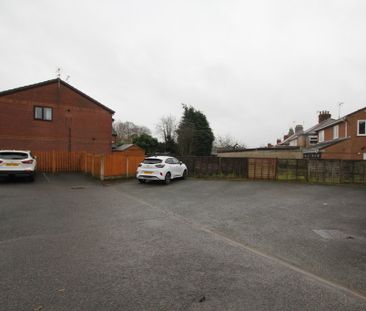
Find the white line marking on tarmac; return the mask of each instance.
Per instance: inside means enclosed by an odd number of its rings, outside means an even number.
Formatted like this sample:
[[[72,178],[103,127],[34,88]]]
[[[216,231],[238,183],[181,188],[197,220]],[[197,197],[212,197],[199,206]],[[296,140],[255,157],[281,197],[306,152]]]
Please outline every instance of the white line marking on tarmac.
[[[317,275],[302,269],[296,266],[281,259],[268,254],[262,252],[247,245],[228,236],[224,233],[214,229],[209,228],[172,212],[151,204],[137,197],[125,193],[121,193],[126,197],[136,201],[144,205],[159,211],[184,223],[188,224],[201,231],[208,233],[213,236],[217,239],[227,243],[232,246],[237,247],[264,258],[276,263],[298,273],[299,273],[311,279],[315,280],[324,285],[341,291],[364,301],[366,301],[366,296],[356,291],[350,289],[342,285],[326,279]]]
[[[42,174],[48,183],[50,183],[50,181],[46,174],[44,173],[42,173]]]

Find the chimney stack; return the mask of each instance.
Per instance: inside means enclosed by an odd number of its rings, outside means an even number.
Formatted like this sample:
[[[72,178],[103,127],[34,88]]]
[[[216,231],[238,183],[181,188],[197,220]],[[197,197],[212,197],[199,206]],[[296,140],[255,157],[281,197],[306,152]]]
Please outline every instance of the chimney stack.
[[[302,133],[303,131],[303,126],[301,125],[296,125],[295,129],[295,133],[298,134]]]
[[[322,123],[321,122],[326,120],[330,118],[331,118],[331,113],[330,115],[329,111],[327,111],[323,110],[325,111],[320,111],[318,117],[318,123]]]
[[[277,144],[278,146],[281,142],[281,139],[277,139]]]

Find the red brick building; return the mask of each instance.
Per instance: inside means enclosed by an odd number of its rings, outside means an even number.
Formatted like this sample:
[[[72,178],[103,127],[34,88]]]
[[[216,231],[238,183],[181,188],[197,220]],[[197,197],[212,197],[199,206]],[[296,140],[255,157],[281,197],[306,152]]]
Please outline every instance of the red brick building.
[[[333,120],[317,128],[316,131],[318,143],[304,150],[304,157],[309,158],[335,159],[352,160],[366,160],[366,106],[337,120]]]
[[[85,151],[95,153],[109,153],[112,149],[112,118],[114,111],[63,81],[59,79],[51,80],[27,86],[0,92],[0,149],[23,149],[34,151]]]

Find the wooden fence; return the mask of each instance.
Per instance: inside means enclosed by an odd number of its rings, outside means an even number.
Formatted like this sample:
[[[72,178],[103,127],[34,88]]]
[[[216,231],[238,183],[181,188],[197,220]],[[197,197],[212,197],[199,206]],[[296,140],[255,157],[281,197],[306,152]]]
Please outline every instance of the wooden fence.
[[[275,180],[298,181],[317,183],[351,183],[366,184],[366,161],[342,160],[274,159],[263,158],[259,159],[247,158],[223,158],[210,156],[208,157],[193,157],[178,157],[188,166],[189,175],[201,177],[206,176],[221,176],[268,180]],[[129,156],[119,152],[102,155],[85,153],[86,152],[33,152],[37,157],[37,170],[43,172],[84,172],[101,179],[106,179],[135,176],[138,165],[145,158],[142,156]]]
[[[293,159],[243,158],[196,157],[178,157],[188,166],[189,175],[194,176],[218,176],[239,177],[253,179],[274,180],[297,181],[316,183],[351,183],[366,184],[366,161],[344,160],[325,160],[319,159],[315,160],[301,159]]]
[[[242,158],[231,158],[207,157],[200,157],[184,156],[180,156],[179,159],[186,164],[188,169],[189,175],[194,176],[226,176],[248,178],[248,159]]]
[[[59,172],[82,172],[90,174],[101,179],[106,179],[122,177],[130,177],[135,175],[138,164],[145,158],[142,156],[128,156],[119,152],[102,155],[98,154],[93,154],[82,152],[66,152],[53,151],[49,152],[32,152],[37,158],[37,171],[44,172],[58,173]]]
[[[49,152],[32,152],[37,158],[37,167],[39,171],[46,172],[51,172],[55,173],[60,172],[78,172],[82,171],[82,160],[86,153],[80,152],[66,152],[53,151]]]

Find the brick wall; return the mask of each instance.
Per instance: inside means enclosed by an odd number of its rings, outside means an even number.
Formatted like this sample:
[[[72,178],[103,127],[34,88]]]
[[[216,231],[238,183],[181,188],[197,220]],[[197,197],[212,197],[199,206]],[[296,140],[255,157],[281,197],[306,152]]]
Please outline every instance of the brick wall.
[[[362,110],[352,115],[348,116],[346,122],[342,122],[339,126],[339,137],[343,137],[347,136],[351,139],[335,144],[323,150],[322,155],[322,159],[331,159],[354,160],[363,160],[363,154],[366,153],[366,136],[357,136],[357,120],[366,120],[366,110]],[[330,141],[333,137],[333,128],[332,127],[325,129],[325,139]],[[347,131],[345,128],[347,125]]]
[[[0,149],[27,149],[37,151],[85,151],[95,153],[104,153],[111,152],[112,113],[61,83],[56,82],[50,84],[22,90],[6,95],[0,96]],[[43,106],[52,107],[53,111],[53,121],[34,120],[34,106]]]
[[[269,158],[290,159],[300,159],[304,158],[302,152],[298,149],[299,150],[253,150],[233,152],[228,152],[220,153],[219,152],[218,157],[239,158]]]

